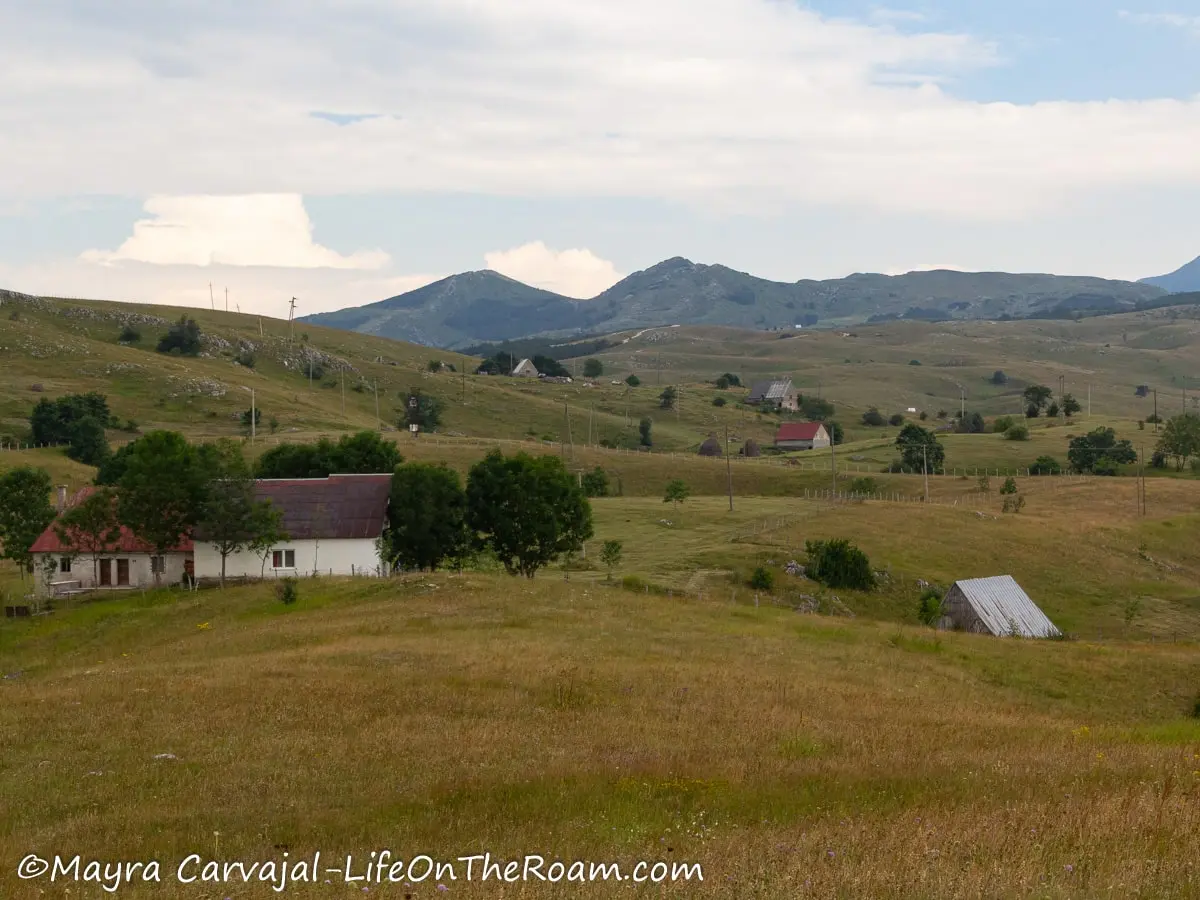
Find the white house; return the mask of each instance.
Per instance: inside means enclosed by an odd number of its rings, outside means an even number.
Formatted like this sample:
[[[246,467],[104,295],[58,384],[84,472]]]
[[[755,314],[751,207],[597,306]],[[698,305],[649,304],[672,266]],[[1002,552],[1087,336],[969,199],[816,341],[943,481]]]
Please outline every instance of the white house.
[[[529,358],[521,360],[511,372],[511,376],[524,377],[538,377],[540,373]]]
[[[226,578],[303,576],[310,575],[387,575],[387,565],[380,555],[379,541],[386,525],[392,478],[391,474],[336,474],[323,478],[295,479],[263,479],[256,482],[256,499],[268,501],[282,513],[282,529],[290,539],[276,543],[261,556],[247,549],[229,555],[225,562]],[[221,574],[221,556],[199,531],[194,536],[195,575],[199,579],[218,579]]]
[[[122,525],[114,540],[97,545],[94,538],[67,530],[64,541],[52,523],[30,547],[34,562],[35,583],[39,592],[48,595],[95,590],[127,590],[150,586],[156,583],[163,585],[178,584],[192,568],[192,541],[188,537],[162,555],[156,555],[152,547]],[[64,488],[59,487],[57,507],[60,515],[87,499],[97,488],[89,486],[82,489],[68,500]]]

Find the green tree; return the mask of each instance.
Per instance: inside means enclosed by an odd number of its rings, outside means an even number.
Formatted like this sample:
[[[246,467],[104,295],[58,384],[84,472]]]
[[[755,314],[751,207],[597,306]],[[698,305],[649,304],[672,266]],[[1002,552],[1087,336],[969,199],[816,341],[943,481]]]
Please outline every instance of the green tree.
[[[585,361],[583,371],[584,376],[590,378],[597,378],[603,375],[604,369],[602,362],[594,358],[590,358]]]
[[[749,582],[749,586],[756,590],[769,591],[773,589],[774,585],[774,573],[762,566],[759,566],[754,569]]]
[[[1000,370],[996,370],[991,377],[990,380],[993,385],[1000,386],[1007,384],[1008,378],[1004,372]]]
[[[965,434],[979,434],[986,432],[986,423],[982,415],[977,412],[969,412],[957,419],[955,426],[956,433]]]
[[[162,555],[179,544],[194,526],[206,497],[211,451],[202,454],[179,433],[159,430],[148,433],[133,443],[118,484],[118,516],[120,521],[154,549],[154,555]],[[154,572],[158,584],[160,573]]]
[[[802,415],[810,421],[819,422],[825,422],[835,414],[835,406],[829,401],[822,398],[805,395],[799,398],[798,404]]]
[[[738,375],[727,372],[719,376],[715,382],[716,388],[724,390],[733,387],[741,387],[742,384]]]
[[[1055,401],[1051,401],[1046,409],[1046,416],[1049,418],[1057,419],[1060,413],[1060,409],[1059,404]]]
[[[1004,433],[1005,439],[1013,441],[1026,441],[1030,439],[1030,433],[1029,428],[1024,425],[1014,424]]]
[[[1158,452],[1175,460],[1177,470],[1181,470],[1191,457],[1200,456],[1200,414],[1188,412],[1172,417],[1166,422],[1156,447]]]
[[[936,589],[930,588],[922,594],[918,602],[918,618],[925,626],[934,627],[942,615],[943,603],[943,597]]]
[[[98,560],[100,556],[112,551],[118,543],[121,531],[116,511],[117,497],[110,487],[102,486],[94,490],[81,502],[64,512],[54,524],[55,532],[62,544],[70,549],[74,555],[89,554],[93,563],[93,582],[99,583]]]
[[[680,479],[672,479],[666,486],[663,499],[663,502],[671,502],[676,509],[680,503],[686,501],[690,495],[690,489],[686,483]]]
[[[156,347],[157,352],[188,356],[198,356],[202,348],[201,333],[200,327],[195,320],[184,314],[175,324],[171,325],[167,333],[162,335]]]
[[[240,423],[242,428],[248,432],[251,430],[252,420],[255,431],[261,425],[262,415],[262,409],[256,406],[253,410],[249,409],[244,410],[240,416]]]
[[[9,559],[19,567],[23,579],[26,573],[32,572],[33,557],[29,549],[55,518],[55,512],[49,501],[52,485],[50,475],[40,468],[24,466],[9,470],[0,477],[0,558]]]
[[[30,416],[30,429],[33,442],[39,444],[70,444],[74,430],[80,420],[93,417],[105,428],[116,424],[105,396],[96,392],[84,394],[69,394],[52,400],[43,398],[35,406]]]
[[[266,561],[275,547],[290,540],[290,536],[283,527],[282,512],[268,500],[255,503],[252,512],[252,523],[250,529],[251,537],[246,546],[260,561],[260,579],[264,578]]]
[[[344,435],[335,443],[324,437],[314,443],[282,443],[271,448],[259,457],[255,470],[258,478],[322,478],[332,474],[378,474],[391,472],[404,461],[396,445],[373,431],[361,431],[352,435]]]
[[[652,421],[649,417],[645,417],[640,420],[639,426],[640,446],[652,447]]]
[[[609,492],[609,478],[602,467],[598,466],[591,471],[583,474],[581,480],[581,485],[585,495],[590,498],[607,496]]]
[[[88,415],[71,423],[68,430],[68,445],[66,453],[69,458],[86,465],[97,466],[101,465],[111,452],[103,422],[94,416]]]
[[[669,386],[663,390],[659,396],[660,404],[660,408],[665,409],[673,409],[676,404],[678,395],[676,388],[672,386]]]
[[[565,554],[578,552],[593,533],[591,506],[559,457],[550,456],[531,457],[523,452],[507,458],[496,449],[469,470],[467,485],[467,525],[481,542],[492,550],[507,572],[532,578],[537,570]]]
[[[205,452],[204,473],[206,481],[203,497],[196,515],[195,528],[195,540],[210,544],[221,557],[220,585],[224,587],[227,557],[249,547],[255,538],[254,526],[261,520],[256,513],[255,480],[239,445],[226,438]]]
[[[825,421],[825,426],[833,445],[841,445],[844,440],[844,429],[840,423],[833,421]]]
[[[999,492],[1002,495],[1015,495],[1018,491],[1018,489],[1014,477],[1008,476],[1004,482]]]
[[[1044,409],[1053,395],[1052,389],[1044,385],[1035,384],[1028,387],[1023,391],[1022,396],[1027,405],[1026,415],[1030,418],[1036,418]]]
[[[558,361],[549,356],[541,355],[534,355],[530,360],[540,374],[552,377],[570,377],[570,371]]]
[[[410,462],[397,467],[393,475],[385,549],[389,564],[409,569],[435,570],[446,560],[460,556],[466,544],[466,497],[458,473],[441,463]]]
[[[807,577],[830,588],[869,590],[875,586],[875,577],[866,554],[860,549],[845,539],[830,540],[808,540],[805,545],[808,561],[805,570]]]
[[[1103,475],[1115,475],[1117,465],[1137,462],[1137,454],[1130,441],[1126,440],[1117,441],[1113,428],[1098,428],[1083,436],[1070,440],[1067,455],[1071,467],[1075,472]]]
[[[641,382],[639,377],[634,374],[630,374],[625,380],[626,384],[632,387],[636,387],[640,385]]]
[[[1068,418],[1081,411],[1081,406],[1078,400],[1069,393],[1065,393],[1061,400],[1061,406],[1063,415]]]
[[[331,454],[333,462],[338,467],[329,474],[376,474],[391,473],[404,461],[396,444],[374,431],[364,430],[351,435],[343,435],[333,447]]]
[[[933,473],[944,467],[945,458],[943,446],[933,433],[914,423],[911,423],[903,427],[894,444],[901,450],[901,462],[904,468],[916,471]]]
[[[436,396],[425,394],[418,390],[407,396],[401,421],[401,425],[406,428],[415,424],[423,431],[432,431],[440,425],[444,408],[444,402]]]
[[[604,542],[601,552],[600,558],[602,563],[608,570],[606,580],[611,581],[613,570],[621,564],[623,546],[621,541],[617,540],[609,540]]]
[[[888,418],[888,424],[893,427],[898,427],[904,424],[905,418],[903,414],[897,413]]]

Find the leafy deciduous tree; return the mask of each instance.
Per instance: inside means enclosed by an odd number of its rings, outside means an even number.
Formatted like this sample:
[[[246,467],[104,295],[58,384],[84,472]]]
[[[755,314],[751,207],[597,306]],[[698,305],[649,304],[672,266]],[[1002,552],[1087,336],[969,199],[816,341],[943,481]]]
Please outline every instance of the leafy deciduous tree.
[[[446,560],[459,556],[466,545],[466,498],[458,473],[443,464],[411,462],[397,467],[393,475],[387,537],[385,548],[390,564],[409,568],[435,570]]]
[[[117,517],[115,492],[109,487],[103,486],[94,490],[81,502],[64,513],[55,524],[55,532],[61,543],[75,554],[87,554],[93,559],[93,580],[98,583],[98,558],[115,548],[120,538],[120,524]]]
[[[52,484],[50,475],[42,469],[28,466],[12,469],[0,476],[0,542],[3,546],[0,558],[9,559],[18,565],[23,578],[26,573],[32,572],[32,555],[29,549],[55,518],[55,512],[49,501]]]

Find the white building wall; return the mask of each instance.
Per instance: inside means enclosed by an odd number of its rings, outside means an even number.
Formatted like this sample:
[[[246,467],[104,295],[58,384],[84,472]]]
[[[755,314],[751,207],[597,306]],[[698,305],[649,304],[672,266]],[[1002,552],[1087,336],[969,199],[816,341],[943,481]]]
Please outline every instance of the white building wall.
[[[48,582],[74,580],[81,583],[77,586],[82,589],[109,589],[109,585],[99,586],[99,565],[93,565],[92,555],[86,554],[72,557],[70,574],[56,569],[47,579],[45,575],[44,560],[50,557],[59,566],[65,553],[35,553],[35,577],[39,590],[43,593],[51,593],[52,589]],[[151,569],[151,555],[131,553],[102,554],[98,559],[110,559],[112,589],[117,590],[155,586],[155,577]],[[160,577],[159,586],[178,585],[184,576],[186,561],[192,557],[189,553],[167,553],[164,557],[165,570]],[[117,585],[117,559],[129,559],[129,585]]]
[[[314,572],[323,575],[376,575],[384,570],[377,552],[374,539],[325,539],[282,542],[273,546],[273,550],[285,551],[292,550],[295,554],[295,568],[272,568],[272,554],[268,552],[264,569],[262,558],[247,549],[227,556],[225,573],[227,578],[311,576]],[[221,556],[212,545],[197,542],[195,548],[195,573],[197,578],[219,578],[221,573]]]

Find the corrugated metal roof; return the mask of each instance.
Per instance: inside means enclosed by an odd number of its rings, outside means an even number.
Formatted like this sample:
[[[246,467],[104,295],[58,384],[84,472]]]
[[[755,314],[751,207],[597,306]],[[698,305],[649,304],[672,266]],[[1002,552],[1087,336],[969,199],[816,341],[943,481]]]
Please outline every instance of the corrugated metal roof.
[[[812,441],[817,438],[823,427],[821,423],[784,423],[778,428],[775,441]]]
[[[773,401],[783,401],[791,387],[790,379],[784,380],[777,380],[756,382],[752,385],[750,393],[747,399],[751,402],[766,400]]]
[[[136,535],[127,526],[121,525],[118,539],[110,548],[110,553],[144,554],[152,553],[154,548]],[[73,548],[62,543],[52,522],[30,547],[30,553],[60,553],[73,552]],[[73,508],[83,502],[98,489],[94,486],[86,486],[68,500],[65,511]],[[185,536],[178,545],[165,551],[173,553],[193,553],[193,542],[190,536]]]
[[[324,479],[265,479],[256,482],[256,499],[269,501],[281,511],[283,530],[287,532],[292,540],[376,538],[382,533],[385,525],[392,478],[391,474],[349,475],[334,474]]]
[[[1010,575],[961,580],[955,583],[982,621],[994,635],[1001,636],[1010,635],[1014,630],[1023,637],[1043,638],[1061,635],[1057,628],[1023,590]]]

